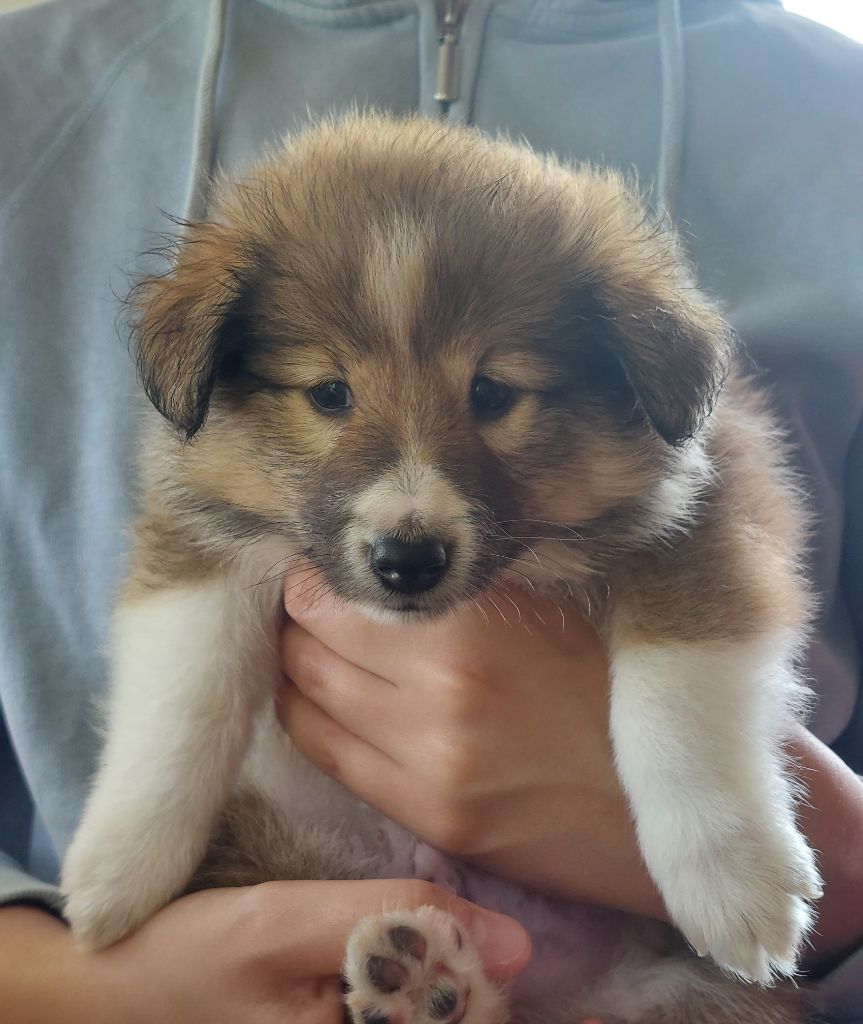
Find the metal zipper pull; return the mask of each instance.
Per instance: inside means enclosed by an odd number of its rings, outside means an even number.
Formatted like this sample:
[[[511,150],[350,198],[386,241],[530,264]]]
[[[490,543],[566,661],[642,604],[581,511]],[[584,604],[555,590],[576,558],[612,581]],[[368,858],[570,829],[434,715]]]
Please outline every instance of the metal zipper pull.
[[[442,0],[439,10],[439,47],[436,89],[433,98],[440,103],[442,115],[446,116],[451,103],[459,99],[460,93],[461,63],[461,55],[458,48],[461,26],[466,5],[465,0]]]

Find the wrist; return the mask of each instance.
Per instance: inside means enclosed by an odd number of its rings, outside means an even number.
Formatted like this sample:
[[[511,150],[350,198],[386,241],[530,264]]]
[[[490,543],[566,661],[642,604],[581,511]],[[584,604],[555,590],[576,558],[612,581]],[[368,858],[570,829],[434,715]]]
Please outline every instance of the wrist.
[[[550,896],[609,908],[665,921],[669,919],[664,903],[644,864],[635,835],[634,826],[625,800],[616,788],[610,787],[600,800],[583,793],[581,799],[562,799],[554,813],[546,816],[560,827],[543,831],[539,844],[530,830],[521,836],[509,834],[507,842],[494,849],[465,858],[493,873],[502,875]],[[578,808],[578,814],[573,816],[572,807]]]
[[[4,1007],[4,1020],[12,1024],[125,1024],[140,1024],[125,1003],[123,989],[113,962],[106,954],[91,954],[77,949],[67,926],[43,909],[28,905],[0,906],[0,1002]]]

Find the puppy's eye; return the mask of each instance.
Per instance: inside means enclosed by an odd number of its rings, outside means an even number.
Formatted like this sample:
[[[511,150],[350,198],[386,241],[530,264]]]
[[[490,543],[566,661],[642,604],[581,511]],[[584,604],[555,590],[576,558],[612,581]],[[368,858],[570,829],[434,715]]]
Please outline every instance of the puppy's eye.
[[[484,419],[494,419],[503,415],[511,405],[515,397],[515,390],[508,385],[495,381],[488,377],[478,376],[472,381],[470,396],[471,405],[475,414]]]
[[[353,405],[353,396],[346,382],[337,380],[324,382],[308,390],[308,394],[313,404],[320,410],[331,413],[344,411]]]

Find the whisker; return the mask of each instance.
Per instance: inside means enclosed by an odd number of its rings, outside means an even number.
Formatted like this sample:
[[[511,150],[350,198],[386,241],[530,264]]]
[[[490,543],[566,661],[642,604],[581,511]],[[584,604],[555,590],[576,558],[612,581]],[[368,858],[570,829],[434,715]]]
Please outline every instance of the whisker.
[[[271,580],[282,579],[286,579],[295,571],[294,567],[290,566],[283,569],[271,577],[270,578]],[[308,578],[308,574],[322,571],[319,566],[312,564],[298,571],[306,574],[303,578]]]
[[[530,588],[532,591],[536,592],[536,589],[533,583],[528,576],[518,570],[513,569],[508,565],[504,567],[503,571],[508,571],[513,573],[520,577]],[[523,560],[518,559],[514,559],[510,561],[517,561],[523,564],[531,564],[529,563],[524,563]],[[503,559],[505,556],[494,556]]]
[[[536,566],[532,563],[526,561],[522,559],[512,558],[502,555],[493,555],[493,557],[506,562],[507,566],[512,563],[517,563],[527,566],[532,569],[539,568],[550,576],[556,582],[560,583],[567,591],[569,596],[572,596],[571,587],[567,579],[553,568],[541,562],[537,562]],[[535,587],[531,582],[524,574],[520,574],[531,584],[531,588],[535,591]]]
[[[508,620],[492,597],[490,591],[486,591],[484,596],[493,606],[497,611],[504,623],[511,625]]]
[[[504,537],[492,538],[503,541],[542,541],[563,544],[571,544],[573,539],[569,537],[557,537],[544,534],[538,535],[508,535]],[[581,536],[578,540],[584,540]]]
[[[498,591],[502,596],[506,598],[515,609],[518,616],[517,623],[521,623],[522,619],[522,615],[520,607],[518,605],[506,591]]]
[[[310,581],[303,581],[309,584],[296,596],[299,601],[306,600],[308,595],[312,594],[314,598],[309,598],[306,602],[310,608],[322,598],[323,592],[318,593],[320,589],[326,590],[326,579],[314,578]],[[322,572],[317,576],[323,576]]]
[[[314,608],[325,596],[328,589],[326,580],[323,580],[319,583],[318,583],[316,588],[312,588],[312,595],[307,600],[307,607]]]
[[[520,605],[505,591],[494,585],[490,588],[499,596],[505,597],[515,609],[518,616],[518,620],[514,623],[506,619],[508,625],[513,629],[519,627],[523,629],[529,636],[533,637],[534,635],[522,612]],[[505,567],[503,572],[511,571]]]
[[[279,573],[271,576],[272,571],[279,565],[286,562],[295,561],[302,556],[297,555],[286,556],[275,563],[266,570],[264,575],[255,586],[270,582],[280,578],[283,578],[290,573],[291,567],[287,566]]]
[[[531,562],[527,562],[522,558],[509,558],[505,555],[491,555],[496,558],[505,563],[502,567],[503,570],[511,569],[511,571],[518,573],[522,579],[529,585],[531,590],[536,594],[536,589],[531,580],[519,569],[511,568],[514,562],[520,565],[525,565],[535,572],[538,566],[554,584],[559,584],[569,591],[569,585],[564,577],[552,567],[541,563],[536,566]]]
[[[546,554],[544,562],[538,562],[539,565],[549,571],[548,566],[554,566],[562,572],[567,574],[565,578],[562,574],[557,577],[569,588],[568,578],[572,571],[572,567]],[[501,558],[506,556],[497,556]]]
[[[481,605],[478,600],[472,599],[471,603],[479,610],[485,620],[486,624],[490,626],[490,620],[485,610]]]
[[[533,523],[541,525],[553,527],[553,528],[566,531],[578,539],[583,539],[582,535],[577,532],[574,528],[561,523],[532,518],[525,518],[521,519],[497,520],[496,524],[511,523]]]
[[[315,567],[302,578],[285,590],[285,596],[293,596],[300,587],[304,588],[300,594],[296,595],[298,598],[303,596],[306,585],[317,579],[323,575],[323,570]]]
[[[534,549],[528,544],[519,541],[519,543],[529,551],[533,556],[537,564],[541,565],[540,559]]]

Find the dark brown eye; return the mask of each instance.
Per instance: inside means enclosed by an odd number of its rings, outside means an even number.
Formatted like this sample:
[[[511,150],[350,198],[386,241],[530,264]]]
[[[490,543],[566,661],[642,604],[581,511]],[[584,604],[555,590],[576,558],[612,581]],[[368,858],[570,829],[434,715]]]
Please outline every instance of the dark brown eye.
[[[515,397],[515,390],[508,385],[495,381],[488,377],[478,376],[472,381],[470,396],[471,405],[474,412],[478,417],[488,420],[500,417],[507,411]]]
[[[345,381],[328,381],[311,388],[308,392],[311,401],[319,410],[329,413],[339,413],[353,406],[353,396]]]

